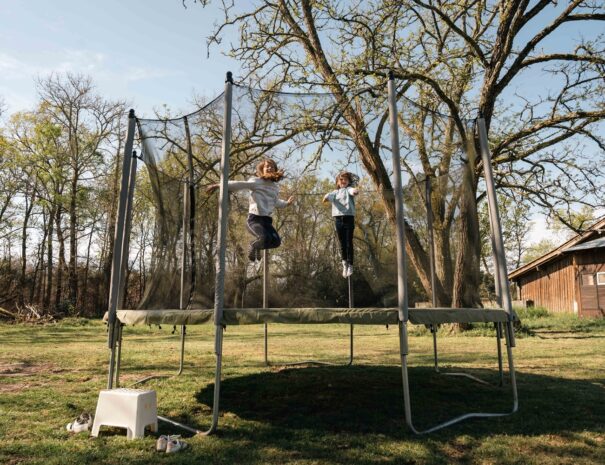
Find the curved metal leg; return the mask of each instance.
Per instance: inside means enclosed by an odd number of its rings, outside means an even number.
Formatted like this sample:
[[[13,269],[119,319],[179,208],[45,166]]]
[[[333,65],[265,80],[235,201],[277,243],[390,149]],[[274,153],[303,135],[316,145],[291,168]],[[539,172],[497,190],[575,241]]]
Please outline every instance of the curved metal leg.
[[[129,387],[133,387],[140,384],[144,383],[150,380],[164,378],[169,378],[181,375],[183,371],[184,365],[184,352],[186,333],[186,326],[181,324],[181,336],[180,353],[179,368],[177,372],[173,375],[151,375],[136,381],[130,384]],[[120,341],[121,339],[121,331],[120,333]],[[119,357],[118,362],[119,364]],[[121,343],[120,346],[121,349]]]
[[[461,372],[441,372],[438,367],[437,362],[436,328],[432,325],[430,325],[433,336],[434,355],[435,363],[435,372],[439,373],[445,376],[451,376],[464,377],[485,385],[490,386],[494,384],[467,373]],[[502,332],[501,327],[501,323],[494,323],[496,328],[499,374],[498,386],[503,386],[503,377],[502,354],[501,345],[500,341]]]
[[[510,412],[494,413],[472,412],[455,417],[425,430],[418,430],[414,425],[412,420],[411,403],[409,384],[407,361],[407,329],[403,322],[399,322],[400,351],[402,374],[404,405],[404,412],[406,423],[410,430],[416,434],[427,434],[444,428],[471,418],[490,418],[508,416],[514,413],[518,410],[518,397],[512,351],[512,340],[509,335],[512,331],[512,326],[512,322],[507,322],[511,327],[505,332],[506,338],[510,380],[513,397],[513,405]]]
[[[168,418],[158,415],[158,420],[165,422],[178,427],[195,434],[210,435],[217,431],[218,424],[220,401],[221,374],[222,370],[222,352],[224,328],[221,326],[215,326],[215,349],[216,359],[215,378],[211,424],[208,430],[200,430]]]

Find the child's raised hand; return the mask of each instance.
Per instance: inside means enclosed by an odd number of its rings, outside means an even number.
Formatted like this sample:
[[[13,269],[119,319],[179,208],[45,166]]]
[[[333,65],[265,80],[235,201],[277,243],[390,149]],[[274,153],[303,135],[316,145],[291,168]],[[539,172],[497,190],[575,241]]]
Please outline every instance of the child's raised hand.
[[[206,192],[210,194],[217,190],[219,188],[219,184],[217,182],[216,184],[212,184],[210,185],[206,188]]]
[[[288,201],[286,201],[288,205],[291,205],[293,202],[295,198],[294,196],[290,196],[287,200]]]

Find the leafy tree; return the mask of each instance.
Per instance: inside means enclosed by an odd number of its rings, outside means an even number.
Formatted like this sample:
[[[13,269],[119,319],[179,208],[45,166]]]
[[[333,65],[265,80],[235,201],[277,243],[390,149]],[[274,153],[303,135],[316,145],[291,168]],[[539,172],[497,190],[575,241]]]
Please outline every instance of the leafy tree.
[[[124,103],[108,101],[96,94],[90,77],[68,73],[64,75],[53,74],[38,81],[38,90],[41,101],[41,109],[54,124],[60,128],[67,159],[68,177],[66,210],[69,220],[68,232],[69,238],[69,261],[68,265],[69,291],[69,300],[74,307],[77,303],[78,289],[77,267],[78,247],[78,236],[81,229],[79,214],[79,206],[84,198],[83,186],[88,180],[103,176],[106,166],[102,151],[104,145],[113,135],[124,112]]]
[[[225,19],[208,39],[210,44],[219,44],[227,27],[238,27],[239,39],[227,52],[242,64],[243,78],[261,86],[270,84],[305,90],[318,88],[333,93],[340,115],[332,125],[330,136],[355,150],[381,197],[389,217],[393,219],[394,205],[388,170],[381,157],[388,118],[384,82],[389,69],[395,72],[399,102],[416,101],[400,114],[400,125],[405,135],[402,148],[416,153],[421,163],[420,175],[431,177],[446,176],[452,170],[455,151],[472,143],[476,137],[464,118],[478,110],[486,118],[498,186],[523,193],[531,204],[551,210],[576,203],[595,204],[603,200],[594,178],[602,176],[602,164],[582,149],[581,140],[589,141],[593,150],[603,151],[605,145],[597,130],[605,114],[603,107],[604,37],[559,41],[554,45],[547,40],[569,34],[563,27],[605,20],[605,7],[599,2],[576,0],[562,5],[548,1],[427,2],[420,0],[355,2],[280,0],[276,2],[258,1],[252,6],[224,2]],[[471,191],[458,193],[459,222],[453,224],[447,196],[433,195],[432,204],[436,227],[437,298],[440,303],[468,306],[478,305],[478,294],[472,291],[479,278],[479,243],[464,233],[476,230],[477,216],[474,199],[483,196],[479,190],[480,158],[471,156],[471,172],[465,175]],[[406,250],[425,289],[430,290],[429,255],[415,227],[406,223]],[[530,72],[541,69],[553,76],[538,93],[515,96],[512,90]],[[458,244],[456,252],[446,246],[454,241]]]

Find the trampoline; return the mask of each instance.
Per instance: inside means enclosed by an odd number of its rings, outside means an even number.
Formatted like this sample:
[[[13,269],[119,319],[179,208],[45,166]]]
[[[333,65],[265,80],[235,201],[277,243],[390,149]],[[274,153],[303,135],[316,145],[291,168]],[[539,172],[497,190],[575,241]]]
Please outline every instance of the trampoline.
[[[486,195],[488,204],[499,308],[454,308],[437,306],[433,282],[432,308],[409,308],[406,269],[404,194],[400,167],[408,162],[401,159],[394,76],[389,76],[388,89],[391,152],[393,171],[393,192],[395,199],[396,260],[397,270],[397,307],[367,308],[354,307],[349,283],[349,308],[270,308],[265,295],[262,308],[228,308],[225,303],[226,256],[229,206],[227,184],[230,173],[230,158],[236,151],[231,147],[233,126],[232,115],[238,113],[238,108],[233,109],[233,90],[235,86],[228,72],[224,93],[212,102],[223,111],[222,118],[202,112],[182,117],[182,143],[144,127],[145,121],[137,119],[131,109],[122,172],[122,180],[116,225],[109,307],[106,317],[109,329],[108,344],[110,351],[108,375],[108,389],[118,385],[122,345],[123,325],[150,324],[181,326],[181,361],[179,374],[182,370],[186,325],[214,324],[214,349],[216,361],[212,418],[209,428],[203,431],[190,428],[163,417],[159,418],[197,433],[212,434],[218,429],[224,330],[229,325],[265,324],[265,360],[267,364],[267,324],[351,324],[351,363],[353,355],[353,325],[397,325],[399,340],[405,422],[412,432],[419,434],[429,433],[470,418],[499,417],[512,414],[519,408],[512,349],[515,345],[513,325],[514,319],[506,270],[506,263],[484,120],[478,118],[477,125]],[[436,326],[447,323],[476,323],[493,323],[496,328],[499,367],[502,380],[502,356],[500,339],[505,338],[512,405],[506,412],[473,412],[461,415],[422,431],[413,424],[408,372],[408,324],[426,325],[432,329],[435,345],[435,370],[437,365]],[[181,158],[175,157],[173,165],[184,169],[188,179],[178,178],[168,168],[161,174],[150,175],[152,188],[173,183],[171,189],[179,195],[183,205],[175,213],[168,204],[160,204],[159,221],[163,224],[171,219],[180,229],[164,236],[162,247],[181,260],[172,259],[157,268],[157,277],[146,290],[139,309],[121,309],[119,303],[123,301],[125,268],[130,246],[129,232],[131,228],[137,157],[132,155],[136,126],[144,148],[142,159],[150,170],[158,161],[149,142],[161,140],[164,145],[169,143],[179,147]],[[202,161],[194,155],[196,135],[192,133],[192,121],[196,121],[197,127],[216,127],[217,121],[222,124],[222,132],[213,131],[211,135],[220,143],[220,165],[221,169],[215,255],[214,305],[209,309],[198,289],[203,277],[199,267],[200,242],[195,237],[195,212],[196,190],[193,165]],[[464,195],[448,195],[444,196],[460,210],[465,208]],[[474,154],[465,147],[460,172],[465,173]],[[430,239],[431,278],[435,281],[433,241]],[[166,297],[163,302],[153,301],[160,288]],[[164,130],[176,120],[157,120]],[[267,258],[265,254],[264,285],[268,279]],[[430,187],[427,187],[426,201],[430,212]],[[473,234],[462,229],[462,239]],[[175,279],[175,270],[180,272],[179,280]],[[332,118],[324,109],[321,115]],[[435,188],[444,183],[441,177]]]

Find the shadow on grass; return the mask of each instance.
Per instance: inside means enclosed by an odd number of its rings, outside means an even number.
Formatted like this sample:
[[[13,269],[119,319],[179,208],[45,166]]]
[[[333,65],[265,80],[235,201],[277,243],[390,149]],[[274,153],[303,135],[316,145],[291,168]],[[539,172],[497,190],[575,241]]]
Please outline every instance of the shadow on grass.
[[[410,434],[404,419],[401,371],[398,367],[388,366],[355,367],[309,367],[281,370],[223,379],[221,390],[221,414],[233,414],[242,419],[264,424],[270,428],[307,429],[338,433],[373,433],[399,437]],[[464,433],[481,436],[495,433],[530,434],[559,433],[565,431],[595,430],[603,426],[602,420],[605,416],[602,381],[572,380],[522,373],[517,375],[521,410],[509,417],[468,421],[436,434],[445,435]],[[465,378],[442,376],[425,367],[410,369],[410,385],[412,400],[413,422],[418,429],[424,429],[456,416],[470,412],[509,412],[512,408],[512,393],[507,381],[504,387],[482,385]],[[198,409],[208,412],[212,402],[214,386],[210,385],[197,392]],[[467,370],[475,376],[496,383],[499,378],[496,370]]]

